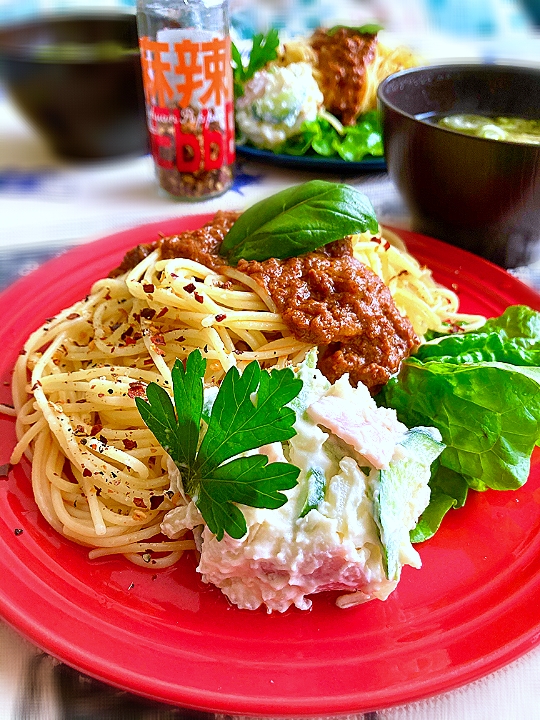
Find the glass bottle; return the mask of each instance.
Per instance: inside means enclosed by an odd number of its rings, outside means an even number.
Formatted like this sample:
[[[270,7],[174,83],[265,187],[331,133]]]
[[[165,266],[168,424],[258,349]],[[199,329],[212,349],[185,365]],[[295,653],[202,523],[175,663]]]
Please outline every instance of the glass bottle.
[[[190,200],[203,200],[223,193],[232,185],[235,148],[233,94],[228,5],[228,0],[137,0],[137,20],[148,125],[156,174],[160,186],[169,196]]]

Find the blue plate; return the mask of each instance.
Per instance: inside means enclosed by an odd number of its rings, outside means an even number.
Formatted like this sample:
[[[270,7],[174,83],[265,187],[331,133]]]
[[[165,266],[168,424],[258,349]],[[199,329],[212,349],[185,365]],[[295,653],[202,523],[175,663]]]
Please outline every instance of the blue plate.
[[[284,168],[332,172],[342,174],[350,174],[367,172],[382,171],[386,170],[386,163],[383,157],[367,157],[363,160],[358,162],[351,162],[345,161],[340,158],[328,158],[310,155],[299,156],[283,154],[277,154],[268,150],[264,150],[245,145],[237,145],[236,150],[239,157],[272,164]]]

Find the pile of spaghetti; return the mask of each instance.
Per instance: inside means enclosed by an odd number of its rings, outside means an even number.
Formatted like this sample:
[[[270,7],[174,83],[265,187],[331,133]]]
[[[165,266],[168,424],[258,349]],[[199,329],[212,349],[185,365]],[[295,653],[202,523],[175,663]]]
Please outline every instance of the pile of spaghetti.
[[[88,296],[49,320],[30,336],[17,362],[13,379],[13,396],[18,442],[10,462],[17,463],[24,454],[32,461],[32,487],[39,509],[50,525],[69,539],[91,548],[90,557],[119,553],[142,566],[165,567],[176,562],[184,551],[195,547],[188,537],[172,541],[160,535],[160,522],[177,500],[170,489],[167,455],[143,422],[134,402],[152,381],[171,389],[171,368],[176,358],[184,359],[197,347],[207,360],[206,385],[217,385],[231,365],[240,369],[254,359],[264,368],[293,366],[304,358],[311,346],[293,337],[261,287],[251,278],[232,267],[211,268],[192,259],[162,257],[161,243],[152,244],[135,266],[116,276],[97,280]],[[354,255],[384,280],[402,314],[407,315],[420,339],[429,330],[446,332],[454,323],[472,327],[484,319],[459,314],[457,295],[435,283],[429,270],[419,265],[395,235],[384,231],[375,236],[364,234],[352,238]]]

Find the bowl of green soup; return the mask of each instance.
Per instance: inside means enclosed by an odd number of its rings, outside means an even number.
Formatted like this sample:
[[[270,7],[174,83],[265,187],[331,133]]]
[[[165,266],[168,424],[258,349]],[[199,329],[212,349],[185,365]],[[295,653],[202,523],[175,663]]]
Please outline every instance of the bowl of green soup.
[[[18,23],[0,26],[0,80],[21,112],[57,155],[70,160],[94,160],[145,154],[148,150],[148,138],[135,14],[103,11],[78,14],[69,13],[38,17]]]
[[[412,225],[415,230],[466,249],[506,268],[518,267],[540,259],[540,68],[469,63],[415,68],[394,74],[380,84],[378,96],[382,116],[385,153],[388,171],[403,197],[410,212]]]

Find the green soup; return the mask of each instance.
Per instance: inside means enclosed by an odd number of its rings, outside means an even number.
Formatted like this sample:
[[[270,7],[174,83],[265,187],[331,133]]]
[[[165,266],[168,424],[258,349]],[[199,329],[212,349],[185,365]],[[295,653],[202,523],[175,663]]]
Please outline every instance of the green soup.
[[[530,120],[512,117],[492,117],[470,114],[455,114],[437,118],[435,122],[438,126],[462,133],[479,137],[518,143],[540,144],[540,120]]]
[[[34,48],[34,55],[36,59],[42,62],[61,63],[107,61],[116,61],[121,59],[128,55],[139,54],[138,46],[134,47],[128,47],[119,42],[113,41],[101,41],[94,43],[63,43],[47,45],[39,45]]]

